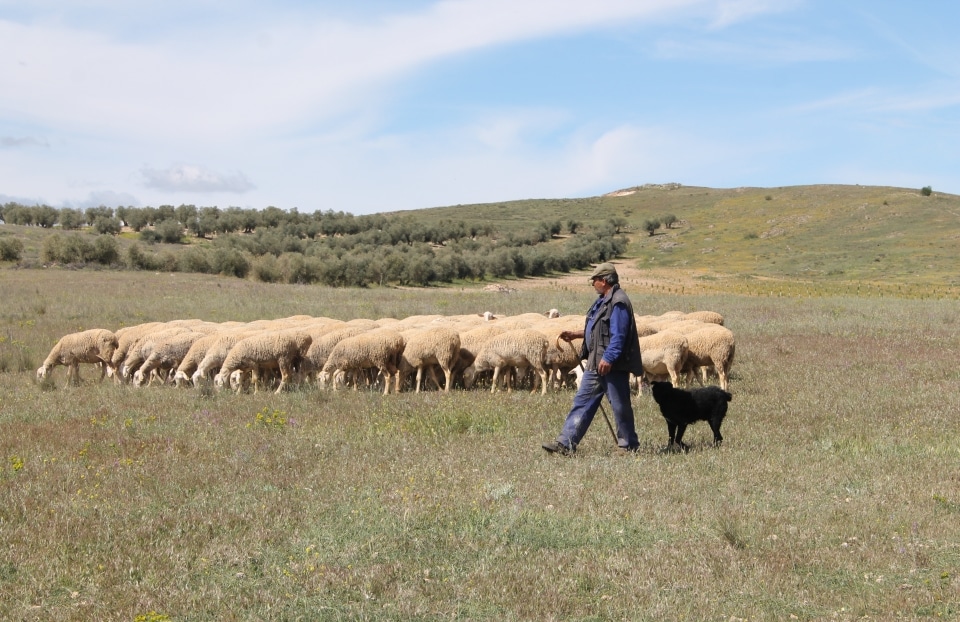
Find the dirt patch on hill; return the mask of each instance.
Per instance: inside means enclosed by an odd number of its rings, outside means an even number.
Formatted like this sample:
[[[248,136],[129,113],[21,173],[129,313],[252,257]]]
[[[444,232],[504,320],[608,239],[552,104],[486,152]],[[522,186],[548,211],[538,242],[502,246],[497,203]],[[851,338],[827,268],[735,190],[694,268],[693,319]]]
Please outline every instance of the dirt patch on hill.
[[[611,262],[616,266],[621,284],[628,291],[631,286],[645,288],[660,286],[667,287],[681,287],[691,291],[701,288],[703,284],[698,278],[697,274],[675,270],[668,273],[664,272],[645,270],[637,267],[634,260],[615,260]],[[546,288],[566,287],[575,289],[580,287],[589,292],[590,284],[588,280],[591,270],[586,270],[562,275],[514,280],[505,283],[488,286],[488,288],[498,288],[499,292],[506,288],[513,290],[532,290]]]

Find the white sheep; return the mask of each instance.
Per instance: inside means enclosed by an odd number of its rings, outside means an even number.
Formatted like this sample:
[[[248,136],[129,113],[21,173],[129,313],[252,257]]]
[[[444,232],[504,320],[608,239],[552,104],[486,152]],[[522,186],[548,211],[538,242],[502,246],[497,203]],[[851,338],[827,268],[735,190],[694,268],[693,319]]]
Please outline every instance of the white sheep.
[[[165,324],[161,322],[149,322],[118,329],[115,333],[118,339],[118,345],[111,358],[111,368],[116,371],[120,368],[130,349],[141,337],[152,331],[165,328]],[[121,381],[118,373],[115,378],[117,382]]]
[[[639,343],[644,371],[645,375],[654,376],[669,375],[671,382],[674,386],[679,386],[679,376],[683,371],[688,358],[689,351],[687,338],[679,333],[668,329],[650,335],[639,338]],[[642,379],[638,378],[638,395],[642,384]]]
[[[399,393],[399,363],[405,344],[403,336],[397,331],[386,328],[378,328],[343,340],[336,344],[326,360],[318,377],[322,386],[331,381],[335,390],[339,379],[345,379],[348,373],[376,368],[384,378],[384,395],[389,393],[391,380],[395,381],[395,393]],[[354,388],[358,389],[358,383],[355,379]]]
[[[493,369],[492,393],[499,389],[499,378],[509,368],[516,367],[523,371],[531,367],[536,374],[532,392],[536,392],[538,381],[544,395],[547,391],[547,372],[545,366],[545,358],[549,343],[547,337],[540,332],[532,329],[521,328],[507,331],[492,338],[483,346],[473,362],[464,372],[464,383],[467,388],[471,387],[477,373]],[[508,378],[506,383],[508,392],[512,389]]]
[[[362,325],[353,325],[345,324],[318,336],[314,335],[313,342],[304,357],[302,369],[305,374],[319,374],[335,346],[342,340],[375,330]]]
[[[118,345],[118,339],[114,333],[105,329],[90,329],[84,331],[64,335],[53,347],[41,366],[36,373],[38,381],[46,378],[54,367],[58,365],[63,365],[67,367],[67,383],[79,384],[80,380],[79,363],[90,363],[98,365],[101,371],[100,381],[102,381],[107,369],[112,363],[112,357]]]
[[[399,368],[401,378],[416,370],[416,385],[415,392],[420,392],[424,369],[437,387],[441,388],[433,369],[433,365],[439,365],[445,376],[444,392],[449,392],[452,384],[452,372],[459,358],[461,343],[459,333],[455,330],[439,326],[404,333],[405,345],[401,356]]]
[[[177,368],[191,348],[198,340],[209,337],[204,333],[192,331],[173,335],[162,339],[155,339],[149,355],[133,375],[133,386],[142,386],[146,380],[152,381],[151,373],[157,370],[173,370]]]
[[[208,344],[202,358],[189,378],[193,385],[199,388],[203,381],[211,381],[215,375],[220,369],[229,352],[242,339],[264,332],[259,330],[237,330],[216,336],[212,343]],[[175,380],[184,383],[188,380],[185,369],[182,377],[178,371]]]
[[[159,330],[149,331],[134,342],[129,349],[126,356],[117,371],[119,379],[124,382],[130,380],[133,374],[151,354],[155,345],[174,335],[194,332],[183,326],[168,326]]]
[[[689,356],[685,367],[688,377],[693,376],[696,369],[700,369],[702,378],[697,378],[702,385],[706,379],[708,370],[712,368],[717,373],[722,390],[728,390],[728,383],[729,373],[735,354],[735,340],[733,332],[729,329],[720,325],[707,323],[696,329],[682,328],[677,332],[682,332],[687,339]]]
[[[196,370],[210,348],[223,333],[216,333],[204,336],[193,342],[186,354],[184,355],[175,372],[173,380],[179,388],[192,381],[191,376]]]
[[[479,352],[486,343],[495,336],[501,334],[507,330],[494,324],[489,325],[483,325],[464,331],[460,333],[460,351],[458,360],[453,373],[453,379],[462,379],[462,375],[465,369],[471,365]]]
[[[713,311],[702,310],[684,314],[681,319],[688,320],[695,320],[706,323],[711,323],[720,325],[724,325],[724,317],[719,313]]]
[[[279,393],[286,387],[295,367],[301,361],[313,340],[307,332],[296,329],[275,330],[244,338],[236,343],[230,350],[214,380],[217,387],[221,388],[227,384],[232,373],[238,370],[252,373],[256,393],[260,372],[265,369],[278,369],[281,376],[279,385],[275,392]],[[241,390],[243,386],[237,386],[237,392]]]

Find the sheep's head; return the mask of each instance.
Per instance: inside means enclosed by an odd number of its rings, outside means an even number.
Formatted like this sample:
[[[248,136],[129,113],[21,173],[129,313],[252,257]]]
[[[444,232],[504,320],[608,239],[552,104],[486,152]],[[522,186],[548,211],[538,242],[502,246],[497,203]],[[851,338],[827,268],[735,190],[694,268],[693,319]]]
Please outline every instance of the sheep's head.
[[[37,380],[43,380],[47,377],[49,370],[46,366],[42,366],[36,370],[36,374]]]
[[[472,364],[463,370],[463,384],[466,389],[471,389],[475,381],[477,371],[475,365]]]
[[[214,384],[217,389],[222,389],[228,381],[228,375],[222,372],[217,374],[214,378]]]
[[[138,369],[133,375],[133,386],[139,387],[143,385],[145,380],[145,376],[142,371]]]

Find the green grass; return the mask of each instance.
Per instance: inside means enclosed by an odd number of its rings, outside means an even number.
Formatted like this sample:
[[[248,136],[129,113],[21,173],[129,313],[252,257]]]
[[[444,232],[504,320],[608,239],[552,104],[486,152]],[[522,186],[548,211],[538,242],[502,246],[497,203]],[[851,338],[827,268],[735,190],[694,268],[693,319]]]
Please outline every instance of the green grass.
[[[691,620],[950,619],[960,618],[959,541],[960,376],[944,355],[960,350],[960,313],[954,300],[828,295],[789,297],[628,289],[640,314],[711,308],[724,314],[738,341],[724,445],[715,450],[705,423],[687,432],[690,454],[661,454],[666,428],[649,395],[634,399],[642,450],[636,457],[615,456],[604,422],[597,420],[572,460],[547,456],[539,444],[556,436],[573,393],[491,395],[483,391],[389,395],[368,392],[303,390],[280,394],[199,394],[194,391],[95,384],[89,365],[84,386],[65,388],[63,368],[56,368],[53,383],[37,384],[32,373],[59,336],[77,329],[192,317],[219,321],[309,315],[345,318],[464,312],[584,311],[591,292],[551,287],[506,295],[461,288],[340,290],[263,284],[197,275],[115,272],[0,270],[0,355],[9,362],[0,377],[0,620],[288,620],[301,619]]]

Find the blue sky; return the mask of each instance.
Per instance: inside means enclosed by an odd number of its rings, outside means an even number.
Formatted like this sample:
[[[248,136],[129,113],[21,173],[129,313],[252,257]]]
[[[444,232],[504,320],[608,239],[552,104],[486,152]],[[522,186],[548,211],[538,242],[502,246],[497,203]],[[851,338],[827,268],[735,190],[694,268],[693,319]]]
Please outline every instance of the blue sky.
[[[629,186],[668,182],[720,188],[830,183],[901,186],[960,194],[960,3],[953,0],[902,2],[875,0],[383,0],[323,1],[195,0],[0,0],[0,200],[59,207],[171,205],[336,210],[358,214],[515,199],[594,196]]]

